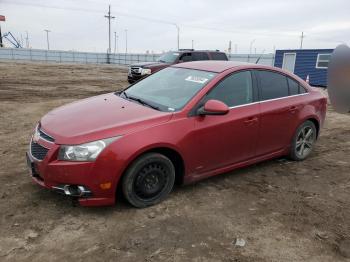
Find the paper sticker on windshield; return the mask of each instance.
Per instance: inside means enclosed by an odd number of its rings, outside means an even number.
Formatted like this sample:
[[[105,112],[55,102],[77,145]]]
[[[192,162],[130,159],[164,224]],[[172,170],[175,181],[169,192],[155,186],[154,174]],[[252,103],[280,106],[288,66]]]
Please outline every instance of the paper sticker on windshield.
[[[209,79],[197,76],[189,76],[184,80],[194,82],[196,83],[203,84],[207,82],[208,80]]]

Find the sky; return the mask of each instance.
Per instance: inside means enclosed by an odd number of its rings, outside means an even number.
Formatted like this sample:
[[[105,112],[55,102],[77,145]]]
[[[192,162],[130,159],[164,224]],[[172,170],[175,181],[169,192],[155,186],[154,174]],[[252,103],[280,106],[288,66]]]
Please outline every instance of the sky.
[[[106,52],[108,48],[108,21],[105,17],[111,4],[111,14],[116,17],[111,21],[111,51],[126,52],[126,45],[129,53],[143,53],[147,51],[156,53],[177,49],[177,25],[180,30],[180,48],[192,48],[192,40],[194,49],[218,49],[227,52],[230,40],[232,44],[232,53],[246,54],[250,53],[271,53],[276,49],[294,49],[300,47],[301,36],[304,31],[303,48],[333,48],[342,43],[350,44],[350,0],[344,0],[204,0],[150,0],[144,1],[133,0],[0,0],[0,15],[6,15],[6,22],[0,22],[1,28],[3,33],[10,31],[26,46],[25,36],[28,32],[29,48],[47,49],[46,33],[45,29],[49,30],[50,50],[71,50],[91,52]],[[118,37],[117,47],[114,43],[114,31]],[[6,47],[11,45],[5,40]]]

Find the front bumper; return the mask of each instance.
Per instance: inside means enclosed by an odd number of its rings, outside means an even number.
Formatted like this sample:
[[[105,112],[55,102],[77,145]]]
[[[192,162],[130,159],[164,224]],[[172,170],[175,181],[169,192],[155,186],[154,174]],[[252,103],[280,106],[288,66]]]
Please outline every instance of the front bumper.
[[[26,154],[27,164],[30,170],[30,174],[34,182],[41,186],[54,191],[60,193],[76,198],[82,206],[98,206],[113,205],[115,202],[115,194],[116,184],[113,180],[113,176],[111,172],[108,172],[108,165],[106,168],[102,168],[95,162],[79,162],[61,161],[57,160],[59,146],[53,143],[49,143],[43,140],[40,140],[36,142],[45,148],[49,149],[45,157],[41,160],[37,159],[32,155],[30,150]],[[110,184],[110,188],[102,185]]]
[[[128,74],[128,81],[129,83],[133,83],[140,80],[146,76],[147,75],[142,75]]]

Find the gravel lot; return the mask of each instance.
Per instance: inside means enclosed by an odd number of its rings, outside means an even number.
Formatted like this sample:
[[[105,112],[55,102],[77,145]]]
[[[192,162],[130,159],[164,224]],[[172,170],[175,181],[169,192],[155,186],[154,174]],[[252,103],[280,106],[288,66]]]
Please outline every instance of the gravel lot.
[[[136,209],[121,201],[115,207],[87,208],[72,205],[69,199],[39,187],[32,182],[27,170],[24,158],[32,128],[38,119],[51,109],[78,99],[116,90],[127,86],[125,69],[106,65],[78,65],[0,62],[0,233],[0,261],[127,261],[350,261],[350,115],[340,115],[329,109],[326,123],[314,152],[310,158],[303,162],[292,162],[285,159],[278,159],[205,180],[194,185],[177,187],[164,203],[145,209]],[[245,241],[244,247],[235,245],[237,238]]]

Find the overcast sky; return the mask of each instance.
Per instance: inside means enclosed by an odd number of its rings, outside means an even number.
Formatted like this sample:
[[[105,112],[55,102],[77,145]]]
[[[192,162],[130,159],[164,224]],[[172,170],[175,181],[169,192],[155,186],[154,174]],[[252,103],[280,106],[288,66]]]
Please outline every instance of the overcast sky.
[[[22,34],[23,42],[27,31],[29,35],[29,43],[31,48],[46,48],[46,34],[43,29],[50,29],[50,49],[65,50],[73,50],[106,52],[108,45],[108,24],[105,16],[111,3],[112,15],[116,17],[112,22],[112,53],[114,49],[114,30],[119,37],[119,52],[125,52],[125,29],[128,29],[128,52],[138,52],[143,53],[147,50],[157,52],[177,49],[177,31],[174,22],[180,27],[180,48],[191,48],[193,39],[195,49],[214,49],[227,50],[229,41],[232,40],[232,54],[237,49],[238,53],[248,53],[252,44],[252,52],[261,53],[265,48],[265,53],[273,52],[274,47],[278,49],[299,48],[301,31],[305,32],[304,48],[332,48],[341,43],[350,44],[350,0],[344,0],[212,0],[149,0],[145,1],[135,0],[20,0],[0,0],[0,15],[6,15],[6,22],[0,22],[3,33],[9,31],[20,39]]]

